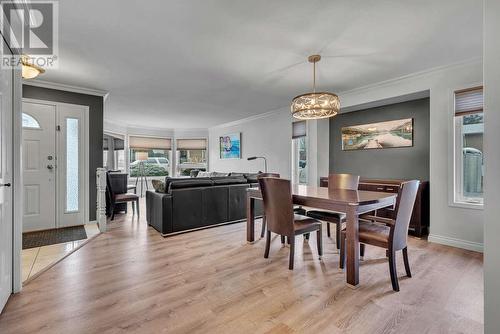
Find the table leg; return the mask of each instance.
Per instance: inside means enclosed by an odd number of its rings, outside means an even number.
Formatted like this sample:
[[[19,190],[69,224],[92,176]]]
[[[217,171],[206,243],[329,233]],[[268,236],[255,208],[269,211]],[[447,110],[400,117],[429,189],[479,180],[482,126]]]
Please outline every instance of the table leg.
[[[247,195],[247,242],[254,242],[255,238],[255,229],[254,231],[255,223],[255,198],[252,197]]]
[[[351,205],[351,204],[347,206],[346,219],[346,277],[347,285],[353,288],[357,288],[359,284],[359,227],[357,211],[357,205]]]

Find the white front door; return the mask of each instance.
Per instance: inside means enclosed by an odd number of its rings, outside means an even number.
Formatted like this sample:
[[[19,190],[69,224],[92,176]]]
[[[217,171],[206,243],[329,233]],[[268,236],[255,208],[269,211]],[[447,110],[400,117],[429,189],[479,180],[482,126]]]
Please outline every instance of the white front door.
[[[23,228],[23,232],[56,228],[56,127],[56,106],[44,104],[22,102],[23,131],[22,135],[23,145],[23,157],[22,161],[23,171],[23,191],[24,197]]]
[[[87,162],[85,142],[87,144],[86,117],[89,107],[78,105],[24,99],[22,104],[23,120],[23,182],[24,203],[23,232],[50,229],[84,224],[86,219],[87,195],[85,186],[87,181]]]
[[[13,236],[12,205],[12,140],[13,88],[13,71],[4,69],[0,71],[0,313],[12,292],[12,284],[13,280],[12,276],[13,260],[12,244]],[[6,50],[7,46],[1,45],[0,50]],[[0,38],[2,43],[6,43]]]

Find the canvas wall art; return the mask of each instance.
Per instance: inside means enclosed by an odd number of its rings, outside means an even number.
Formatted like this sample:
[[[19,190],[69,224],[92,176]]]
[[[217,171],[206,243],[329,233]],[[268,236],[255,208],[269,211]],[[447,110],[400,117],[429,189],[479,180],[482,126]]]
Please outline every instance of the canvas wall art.
[[[234,134],[230,134],[219,137],[220,151],[220,159],[241,159],[241,133],[236,133]]]
[[[377,149],[403,147],[409,147],[413,146],[413,118],[399,120],[387,121],[361,125],[342,127],[341,131],[342,135],[342,150],[356,150]]]

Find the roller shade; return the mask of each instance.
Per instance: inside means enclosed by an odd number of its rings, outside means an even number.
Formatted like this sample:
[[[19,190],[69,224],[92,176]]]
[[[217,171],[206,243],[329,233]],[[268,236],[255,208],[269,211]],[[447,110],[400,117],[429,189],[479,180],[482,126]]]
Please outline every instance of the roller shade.
[[[165,138],[144,137],[134,136],[129,136],[129,147],[133,149],[156,149],[171,150],[171,139]]]
[[[476,87],[474,88],[457,91],[455,93],[455,115],[458,116],[483,112],[483,87]]]
[[[117,138],[113,138],[114,145],[114,149],[115,151],[118,150],[124,150],[124,140]]]
[[[177,142],[177,150],[202,150],[207,148],[207,140],[205,139],[178,139]]]
[[[307,136],[306,135],[306,121],[298,121],[292,123],[292,137],[293,139],[303,137]]]

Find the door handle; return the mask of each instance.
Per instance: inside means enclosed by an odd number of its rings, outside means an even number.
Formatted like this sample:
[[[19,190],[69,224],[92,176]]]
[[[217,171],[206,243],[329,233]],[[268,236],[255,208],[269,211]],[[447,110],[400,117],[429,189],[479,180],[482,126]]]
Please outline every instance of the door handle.
[[[0,187],[11,187],[11,183],[6,183],[4,184],[0,184]]]
[[[55,167],[53,165],[47,165],[47,169],[51,170]]]

